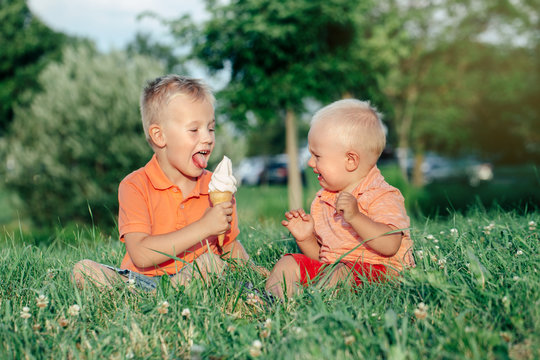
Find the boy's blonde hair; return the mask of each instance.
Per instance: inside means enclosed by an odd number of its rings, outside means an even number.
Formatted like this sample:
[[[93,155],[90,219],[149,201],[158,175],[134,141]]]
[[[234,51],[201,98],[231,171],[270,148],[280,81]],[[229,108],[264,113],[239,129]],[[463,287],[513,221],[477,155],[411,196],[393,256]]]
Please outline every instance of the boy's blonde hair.
[[[173,74],[169,74],[155,79],[148,82],[143,91],[140,101],[140,109],[142,122],[145,135],[148,142],[153,145],[148,131],[151,124],[159,123],[160,113],[163,108],[175,97],[179,95],[186,95],[190,97],[195,101],[207,101],[214,105],[215,99],[211,89],[205,84],[201,80],[177,75]]]
[[[320,121],[324,121],[332,127],[334,132],[332,134],[340,137],[346,147],[361,153],[367,152],[373,156],[373,164],[375,164],[385,147],[386,143],[386,129],[382,122],[382,115],[367,101],[362,101],[355,99],[343,99],[330,104],[321,109],[315,113],[312,119],[312,126]]]

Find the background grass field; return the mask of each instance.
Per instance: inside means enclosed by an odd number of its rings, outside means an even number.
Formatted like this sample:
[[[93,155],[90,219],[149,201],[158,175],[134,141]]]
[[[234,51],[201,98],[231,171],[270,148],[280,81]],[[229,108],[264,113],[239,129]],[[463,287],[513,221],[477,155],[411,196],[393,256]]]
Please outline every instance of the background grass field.
[[[76,261],[86,257],[102,263],[119,265],[125,249],[117,239],[116,231],[89,227],[66,226],[44,235],[34,236],[22,230],[5,230],[0,239],[0,315],[0,359],[125,359],[176,359],[189,358],[234,359],[257,358],[280,359],[465,359],[532,359],[540,357],[539,232],[540,214],[536,211],[520,211],[486,210],[478,205],[463,214],[457,213],[434,219],[413,218],[412,227],[417,267],[407,272],[397,281],[381,285],[366,285],[355,292],[348,289],[337,291],[308,288],[299,296],[279,304],[263,307],[251,304],[242,284],[249,281],[258,289],[264,289],[264,279],[249,268],[240,268],[206,284],[195,282],[189,287],[176,291],[164,280],[156,294],[134,293],[124,284],[109,292],[91,288],[79,292],[69,281],[70,269]],[[286,192],[280,187],[242,188],[238,194],[241,233],[239,238],[256,263],[270,269],[284,253],[297,250],[294,241],[279,223],[286,203]],[[312,195],[316,188],[308,188],[306,198]],[[38,301],[40,294],[47,298]],[[78,313],[73,305],[81,307]]]

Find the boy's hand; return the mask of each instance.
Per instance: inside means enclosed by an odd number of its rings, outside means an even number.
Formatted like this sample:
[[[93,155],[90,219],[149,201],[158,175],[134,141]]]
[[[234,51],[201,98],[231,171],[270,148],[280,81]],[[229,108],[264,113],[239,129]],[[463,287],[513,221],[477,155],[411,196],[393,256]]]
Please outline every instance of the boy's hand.
[[[231,228],[230,222],[232,221],[233,207],[232,202],[223,202],[207,209],[204,214],[200,221],[204,224],[204,228],[209,232],[209,236],[223,234]]]
[[[336,207],[336,211],[342,215],[345,221],[350,222],[355,217],[360,214],[358,206],[357,200],[351,193],[345,192],[340,192],[338,195],[335,206]]]
[[[285,213],[286,220],[284,220],[281,222],[283,226],[287,227],[288,229],[297,241],[297,242],[301,242],[313,237],[314,229],[314,223],[313,218],[302,209],[292,210]]]

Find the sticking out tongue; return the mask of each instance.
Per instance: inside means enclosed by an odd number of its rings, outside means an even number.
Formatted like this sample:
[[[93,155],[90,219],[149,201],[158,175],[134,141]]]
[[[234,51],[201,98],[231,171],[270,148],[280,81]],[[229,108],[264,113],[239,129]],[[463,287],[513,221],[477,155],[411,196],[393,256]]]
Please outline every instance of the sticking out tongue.
[[[193,160],[196,166],[202,169],[206,168],[207,164],[207,162],[206,158],[203,154],[199,153],[197,153],[193,155]]]

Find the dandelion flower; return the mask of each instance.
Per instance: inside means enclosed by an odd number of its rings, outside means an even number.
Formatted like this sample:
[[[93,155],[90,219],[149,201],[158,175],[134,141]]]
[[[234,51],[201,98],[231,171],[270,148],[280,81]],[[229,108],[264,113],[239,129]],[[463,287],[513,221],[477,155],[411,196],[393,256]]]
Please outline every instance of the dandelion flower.
[[[189,308],[184,308],[181,313],[182,317],[187,318],[185,319],[189,319],[190,315],[190,311]]]
[[[30,308],[25,306],[26,307],[23,307],[21,312],[20,313],[21,318],[25,319],[25,320],[31,317],[30,310]]]
[[[168,312],[169,303],[167,301],[163,301],[157,309],[160,314],[167,314]]]
[[[355,337],[352,335],[345,337],[344,341],[345,345],[350,345],[354,343],[355,341]]]
[[[45,295],[41,294],[36,299],[37,306],[40,308],[44,308],[48,305],[49,301],[47,297]]]
[[[418,304],[416,309],[414,310],[414,314],[417,319],[422,320],[426,318],[427,316],[427,308],[429,307],[422,302]]]
[[[80,310],[80,306],[76,304],[72,305],[68,308],[68,313],[69,315],[74,317],[79,315]]]

